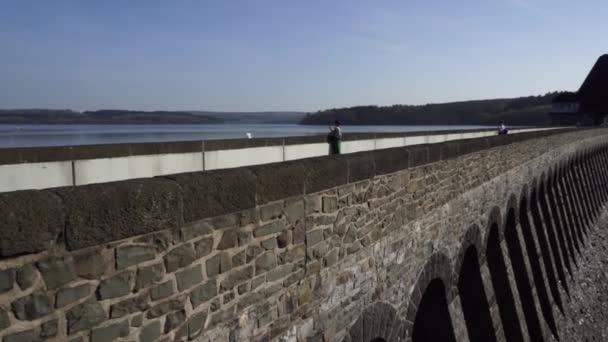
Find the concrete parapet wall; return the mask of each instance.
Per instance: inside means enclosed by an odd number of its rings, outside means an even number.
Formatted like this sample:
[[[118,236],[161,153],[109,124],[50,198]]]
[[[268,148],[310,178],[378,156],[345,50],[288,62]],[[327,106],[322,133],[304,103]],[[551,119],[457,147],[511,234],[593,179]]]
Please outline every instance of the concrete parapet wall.
[[[329,147],[323,136],[304,137],[220,140],[164,143],[120,144],[64,147],[0,149],[0,192],[90,184],[166,175],[180,173],[231,168],[324,156],[329,155]],[[420,144],[435,143],[453,139],[464,139],[495,135],[494,130],[485,129],[476,131],[448,131],[435,133],[421,132],[374,134],[346,134],[343,146],[343,154]],[[548,130],[554,128],[523,128],[512,130],[512,134],[527,132]]]
[[[244,167],[56,189],[20,191],[0,195],[0,336],[6,341],[37,339],[108,341],[116,340],[163,341],[261,341],[282,338],[286,340],[369,341],[376,337],[388,340],[410,340],[418,306],[425,306],[423,296],[427,283],[442,278],[450,313],[462,306],[456,284],[464,241],[475,245],[483,256],[488,235],[497,220],[503,237],[509,208],[517,208],[522,194],[528,195],[557,170],[595,151],[605,151],[608,141],[606,129],[532,132],[372,151]],[[465,319],[452,323],[460,339],[466,332]],[[471,226],[477,226],[477,233],[469,233]]]

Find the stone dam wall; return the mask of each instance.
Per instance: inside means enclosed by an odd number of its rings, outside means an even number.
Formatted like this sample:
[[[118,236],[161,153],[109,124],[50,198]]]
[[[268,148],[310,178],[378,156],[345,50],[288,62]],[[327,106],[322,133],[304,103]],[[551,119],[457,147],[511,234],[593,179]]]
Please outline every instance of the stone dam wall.
[[[348,341],[552,341],[564,336],[563,322],[573,313],[565,309],[580,256],[591,238],[608,192],[608,129],[564,129],[397,148],[255,166],[54,189],[0,193],[0,337],[3,342],[30,341]]]

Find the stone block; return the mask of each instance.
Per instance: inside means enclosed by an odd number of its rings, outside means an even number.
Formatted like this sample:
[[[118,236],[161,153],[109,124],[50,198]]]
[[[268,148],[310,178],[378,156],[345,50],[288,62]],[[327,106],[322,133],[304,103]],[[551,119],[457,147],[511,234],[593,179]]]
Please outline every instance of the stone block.
[[[17,270],[16,277],[17,282],[19,286],[22,290],[26,290],[33,286],[36,280],[37,276],[37,271],[33,264],[27,264]],[[0,292],[2,292],[2,284],[1,286],[2,281],[0,279]]]
[[[91,293],[91,286],[88,284],[84,284],[82,285],[76,286],[68,288],[63,288],[59,290],[56,295],[56,299],[55,304],[57,308],[60,308],[80,300],[90,295]]]
[[[260,207],[259,206],[260,219],[263,221],[269,221],[275,219],[280,218],[283,212],[283,202],[277,202],[275,203],[267,204]]]
[[[203,281],[203,277],[200,265],[197,265],[190,268],[184,270],[175,274],[178,289],[180,292],[186,290],[199,283]]]
[[[101,249],[95,248],[78,253],[74,253],[74,264],[77,275],[85,279],[93,280],[101,278],[107,271],[110,264],[109,260],[104,256]]]
[[[173,298],[166,301],[158,304],[149,309],[147,314],[147,318],[150,319],[160,317],[170,312],[178,310],[182,310],[184,307],[186,296],[181,296],[179,297]]]
[[[53,311],[50,299],[45,293],[39,291],[13,301],[11,305],[14,314],[17,319],[31,321],[45,316]]]
[[[98,298],[101,300],[109,299],[124,296],[129,294],[132,290],[133,286],[134,272],[128,271],[129,272],[124,272],[111,277],[100,282],[97,292]]]
[[[143,314],[138,314],[132,318],[130,323],[131,327],[141,327],[143,323]]]
[[[251,265],[238,269],[234,269],[228,273],[224,279],[221,283],[220,288],[221,292],[233,289],[236,286],[251,279],[253,276],[253,267]]]
[[[213,217],[236,212],[255,207],[256,203],[255,199],[256,195],[256,176],[247,168],[237,168],[233,169],[216,170],[203,172],[188,173],[166,176],[178,184],[182,191],[184,204],[183,215],[185,222],[192,222],[207,218]]]
[[[14,284],[15,280],[15,273],[14,269],[8,269],[4,270],[0,270],[0,294],[3,293],[7,292],[13,289]]]
[[[191,315],[188,321],[188,336],[190,340],[193,340],[201,334],[203,330],[207,317],[207,313],[205,309],[205,311],[199,312]]]
[[[33,329],[16,333],[8,335],[7,336],[3,338],[3,342],[30,342],[39,340],[37,337],[36,331]]]
[[[173,283],[172,279],[167,281],[155,287],[150,290],[150,294],[152,301],[155,301],[167,298],[174,294],[175,292]]]
[[[277,264],[277,262],[275,254],[271,251],[263,253],[260,257],[258,257],[255,261],[256,271],[256,275],[258,275],[274,268]]]
[[[374,161],[376,168],[376,175],[382,175],[394,173],[403,170],[407,169],[409,166],[409,152],[407,148],[397,147],[399,148],[394,148],[374,151],[373,154]]]
[[[292,201],[288,201],[285,206],[285,211],[286,217],[289,223],[294,223],[304,218],[305,214],[304,200],[300,198],[300,199]]]
[[[106,313],[101,304],[93,300],[90,300],[86,302],[76,306],[68,311],[66,315],[68,334],[72,334],[79,331],[90,329],[103,322],[107,319]]]
[[[91,333],[90,340],[92,342],[112,342],[119,338],[128,336],[130,328],[128,320],[123,320],[123,321],[115,323],[105,327],[93,329]]]
[[[134,179],[125,181],[61,188],[55,191],[63,199],[67,212],[66,245],[69,250],[74,250],[167,229],[176,229],[181,225],[182,195],[179,186],[174,182],[161,178],[148,178],[146,179]]]
[[[375,161],[373,155],[375,151],[371,152],[367,151],[351,154],[346,156],[348,168],[348,182],[352,183],[367,179],[371,179],[375,176],[376,172]]]
[[[37,266],[41,273],[48,289],[56,289],[75,279],[76,277],[72,261],[71,259],[60,257],[52,257],[37,263]]]
[[[409,151],[409,167],[411,168],[422,165],[428,163],[429,159],[428,149],[426,145],[420,145],[418,146],[409,146],[405,148]]]
[[[0,242],[0,257],[4,258],[17,255],[38,253],[47,250],[56,243],[63,230],[65,219],[65,212],[60,198],[49,191],[26,190],[22,191],[4,193],[0,194]]]
[[[325,157],[310,158],[303,160],[306,169],[304,175],[306,175],[305,184],[305,193],[310,194],[340,186],[348,183],[348,167],[346,159],[344,156],[329,156]]]
[[[184,310],[181,310],[170,313],[166,316],[164,330],[165,333],[168,333],[179,327],[181,325],[186,321],[186,315]]]
[[[206,268],[207,276],[210,278],[228,271],[232,268],[232,263],[231,258],[228,252],[221,252],[206,260]]]
[[[234,229],[229,229],[224,231],[217,247],[218,250],[225,250],[237,247],[238,245],[238,238],[237,229],[232,228]]]
[[[155,248],[148,246],[132,245],[130,246],[120,247],[116,249],[116,268],[120,270],[140,263],[154,259],[156,254]]]
[[[294,269],[294,265],[292,264],[288,264],[276,267],[268,272],[267,277],[267,282],[273,282],[275,281],[283,278],[290,274]]]
[[[261,244],[262,248],[263,248],[266,250],[272,250],[277,248],[278,247],[277,240],[275,237],[273,237],[262,241]]]
[[[322,229],[316,229],[318,230],[314,230],[307,232],[306,237],[306,244],[309,248],[319,243],[324,240],[324,236],[323,231]]]
[[[324,196],[322,199],[322,209],[323,213],[332,213],[338,210],[338,201],[337,197],[332,197]]]
[[[301,195],[304,193],[305,174],[306,174],[305,164],[299,160],[291,161],[261,165],[257,165],[250,168],[257,178],[257,196],[259,204],[271,202],[290,197]]]
[[[195,243],[195,249],[197,257],[198,258],[200,258],[205,256],[211,253],[213,249],[213,242],[214,244],[213,238],[209,237],[210,238],[204,238],[196,242]]]
[[[237,267],[241,266],[245,264],[247,259],[246,250],[244,250],[236,254],[232,257],[232,265],[233,267]]]
[[[217,280],[213,279],[195,288],[190,294],[190,300],[194,309],[203,303],[208,301],[213,298],[217,295],[217,288],[216,281]]]
[[[46,322],[41,325],[39,335],[42,340],[45,340],[56,336],[58,332],[58,321],[57,319],[53,319]]]
[[[162,280],[164,274],[163,265],[159,263],[151,266],[138,268],[137,275],[135,286],[135,289],[138,290],[148,287],[153,284],[161,280]]]
[[[160,337],[162,332],[161,331],[161,324],[159,320],[157,320],[148,324],[142,329],[141,330],[139,334],[139,341],[141,342],[154,341]]]
[[[187,241],[199,237],[209,235],[213,232],[213,228],[208,222],[202,221],[197,222],[189,223],[182,227],[180,231],[181,235],[182,241]]]
[[[289,230],[285,231],[283,231],[277,238],[277,247],[280,248],[285,248],[292,244],[292,232]]]
[[[149,308],[150,304],[150,298],[148,294],[144,292],[144,294],[121,301],[115,304],[111,305],[110,310],[110,318],[119,318],[133,313],[140,312],[144,311]]]
[[[165,265],[167,272],[171,273],[178,269],[185,267],[191,264],[196,258],[196,254],[194,248],[190,244],[186,244],[180,246],[173,249],[165,255],[164,259]]]
[[[266,236],[272,234],[279,233],[286,229],[287,227],[284,221],[282,220],[278,220],[256,228],[254,231],[254,235],[256,238]]]

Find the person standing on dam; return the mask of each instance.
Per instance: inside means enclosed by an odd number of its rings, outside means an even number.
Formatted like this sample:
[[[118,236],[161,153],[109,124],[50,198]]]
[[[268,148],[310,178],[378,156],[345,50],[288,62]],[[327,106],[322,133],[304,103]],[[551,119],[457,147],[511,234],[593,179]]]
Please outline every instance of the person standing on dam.
[[[498,131],[498,135],[504,135],[508,134],[508,130],[503,120],[501,120],[499,124]]]
[[[341,153],[341,149],[342,131],[340,125],[340,121],[336,120],[333,127],[331,125],[329,128],[330,131],[328,135],[328,142],[330,146],[330,154],[339,154]]]

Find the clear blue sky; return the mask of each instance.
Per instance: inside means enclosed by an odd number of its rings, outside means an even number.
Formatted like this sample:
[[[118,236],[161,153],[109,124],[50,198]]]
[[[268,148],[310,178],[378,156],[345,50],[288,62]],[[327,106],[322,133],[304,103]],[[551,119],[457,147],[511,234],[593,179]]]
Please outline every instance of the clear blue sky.
[[[597,58],[608,50],[608,0],[434,0],[420,1],[394,0],[220,0],[216,1],[90,0],[1,0],[0,5],[0,108],[35,107],[85,109],[113,108],[136,109],[187,109],[235,111],[286,110],[313,111],[326,108],[367,104],[386,105],[400,103],[412,104],[539,94],[555,90],[576,90]]]

